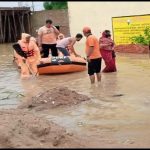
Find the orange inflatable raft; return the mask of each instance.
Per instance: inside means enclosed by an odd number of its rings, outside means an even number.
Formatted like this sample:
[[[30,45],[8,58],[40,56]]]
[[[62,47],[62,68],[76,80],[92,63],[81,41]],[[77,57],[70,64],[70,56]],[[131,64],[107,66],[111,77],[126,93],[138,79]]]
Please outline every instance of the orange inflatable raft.
[[[86,60],[84,58],[80,57],[76,57],[72,55],[72,56],[53,57],[43,58],[41,60],[42,63],[37,65],[39,74],[41,75],[44,74],[60,74],[69,73],[85,71],[86,69]],[[18,68],[20,68],[17,63],[17,61],[16,59],[15,62],[17,64]]]
[[[61,57],[54,57],[42,58],[42,60],[40,60],[44,63],[37,65],[39,73],[40,74],[60,74],[65,73],[80,72],[86,70],[86,61],[85,59],[81,57],[69,56],[65,56]]]

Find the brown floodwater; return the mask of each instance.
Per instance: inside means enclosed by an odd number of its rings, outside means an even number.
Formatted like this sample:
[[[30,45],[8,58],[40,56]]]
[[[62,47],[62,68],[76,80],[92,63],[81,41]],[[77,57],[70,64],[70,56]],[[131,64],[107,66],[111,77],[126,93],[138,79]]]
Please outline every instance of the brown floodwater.
[[[102,132],[108,133],[112,132],[114,138],[118,140],[119,143],[124,142],[128,140],[135,140],[139,142],[144,138],[150,143],[149,139],[145,138],[150,134],[150,91],[150,59],[148,54],[121,54],[117,53],[117,57],[116,59],[118,72],[106,74],[102,73],[102,81],[100,84],[90,85],[89,78],[86,71],[77,73],[66,74],[60,75],[42,75],[37,78],[32,78],[28,80],[21,80],[20,75],[16,67],[13,63],[13,49],[11,48],[11,44],[1,44],[0,47],[0,108],[16,108],[19,103],[24,99],[29,98],[38,94],[38,93],[55,87],[64,86],[83,94],[88,95],[91,99],[91,101],[67,108],[59,108],[47,111],[41,115],[45,115],[48,119],[53,121],[67,128],[68,130],[72,130],[82,134],[83,133],[94,132],[98,133],[104,131]],[[77,48],[79,53],[84,56],[83,45],[81,45]],[[103,62],[102,69],[104,66]]]

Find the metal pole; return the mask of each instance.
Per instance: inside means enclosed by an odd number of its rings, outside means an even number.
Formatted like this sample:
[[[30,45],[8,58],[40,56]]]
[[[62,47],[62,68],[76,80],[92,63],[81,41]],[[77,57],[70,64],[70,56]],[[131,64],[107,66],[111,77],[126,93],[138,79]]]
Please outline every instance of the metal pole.
[[[32,7],[34,13],[34,4],[32,0]]]

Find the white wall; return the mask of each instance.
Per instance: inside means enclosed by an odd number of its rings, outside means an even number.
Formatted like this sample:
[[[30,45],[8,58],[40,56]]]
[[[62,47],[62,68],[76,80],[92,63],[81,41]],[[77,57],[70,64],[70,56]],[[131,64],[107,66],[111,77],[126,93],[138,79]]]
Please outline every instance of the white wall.
[[[86,2],[81,1],[83,2],[68,2],[69,12],[70,19],[69,17],[70,23],[70,32],[73,37],[76,33],[81,32],[82,32],[82,28],[86,25],[90,26],[92,30],[93,34],[94,34],[98,37],[100,36],[100,32],[101,32],[106,29],[112,30],[112,17],[125,16],[135,15],[150,14],[150,2],[129,2],[131,1],[125,2]],[[84,42],[84,40],[81,41]]]

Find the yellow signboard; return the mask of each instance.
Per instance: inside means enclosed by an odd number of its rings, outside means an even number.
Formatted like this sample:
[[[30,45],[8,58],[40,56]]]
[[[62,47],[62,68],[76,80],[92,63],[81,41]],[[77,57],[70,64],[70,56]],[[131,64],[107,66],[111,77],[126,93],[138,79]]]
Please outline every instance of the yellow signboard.
[[[134,36],[141,35],[139,34],[143,35],[143,32],[146,27],[150,27],[150,15],[141,15],[137,16],[133,16],[117,17],[113,17],[112,20],[113,36],[114,40],[116,45],[125,44],[131,44],[132,42],[130,38]]]

